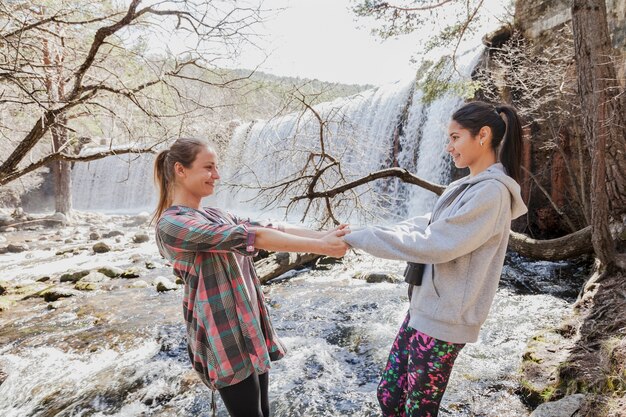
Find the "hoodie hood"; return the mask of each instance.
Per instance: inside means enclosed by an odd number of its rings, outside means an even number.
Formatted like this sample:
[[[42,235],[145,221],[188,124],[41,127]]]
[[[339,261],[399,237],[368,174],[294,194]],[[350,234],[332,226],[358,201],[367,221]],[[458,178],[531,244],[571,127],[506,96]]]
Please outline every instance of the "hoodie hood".
[[[509,191],[511,196],[511,207],[512,219],[516,219],[524,214],[528,211],[526,206],[521,197],[521,189],[518,183],[511,177],[507,175],[506,170],[501,163],[492,164],[488,169],[473,177],[467,176],[460,179],[449,184],[448,189],[467,184],[474,184],[488,180],[496,180],[505,185]]]

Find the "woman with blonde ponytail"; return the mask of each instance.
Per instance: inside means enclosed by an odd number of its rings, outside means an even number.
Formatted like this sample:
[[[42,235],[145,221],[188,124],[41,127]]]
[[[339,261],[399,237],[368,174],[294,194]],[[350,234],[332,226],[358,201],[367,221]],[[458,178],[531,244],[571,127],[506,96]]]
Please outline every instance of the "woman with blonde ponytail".
[[[511,220],[525,213],[526,207],[521,197],[519,184],[522,134],[520,121],[514,108],[507,105],[495,106],[482,102],[470,102],[455,111],[448,129],[449,137],[446,148],[456,167],[469,169],[469,175],[450,184],[435,204],[432,213],[407,220],[398,225],[382,227],[372,226],[350,233],[343,239],[351,246],[383,258],[409,261],[405,279],[412,284],[409,288],[410,307],[394,342],[378,388],[378,399],[384,417],[436,417],[455,359],[466,343],[476,341],[496,293],[508,242]]]
[[[154,216],[156,223],[156,240],[160,253],[173,264],[174,273],[184,281],[183,313],[187,329],[188,351],[192,365],[204,383],[213,390],[218,390],[231,417],[269,417],[268,376],[271,361],[280,359],[286,353],[271,323],[252,259],[258,249],[274,251],[311,252],[335,257],[344,256],[348,246],[339,238],[349,232],[342,226],[328,232],[319,232],[288,225],[276,225],[248,220],[214,207],[201,207],[201,198],[212,195],[219,179],[218,158],[215,150],[203,140],[182,138],[175,141],[171,148],[158,154],[155,161],[154,177],[160,191],[159,201]]]

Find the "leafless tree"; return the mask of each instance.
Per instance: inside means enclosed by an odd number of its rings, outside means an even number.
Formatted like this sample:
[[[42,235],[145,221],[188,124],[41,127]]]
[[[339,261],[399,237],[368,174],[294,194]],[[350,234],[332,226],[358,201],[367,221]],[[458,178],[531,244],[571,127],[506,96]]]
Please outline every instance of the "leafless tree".
[[[107,2],[88,2],[77,0],[59,0],[40,5],[20,0],[0,3],[0,134],[4,141],[0,167],[0,186],[45,166],[51,166],[55,175],[58,211],[69,212],[69,161],[87,160],[112,154],[152,151],[157,144],[171,137],[187,133],[199,116],[215,109],[220,104],[200,100],[203,87],[230,87],[238,80],[248,78],[252,72],[239,76],[218,67],[238,52],[244,43],[254,42],[254,27],[263,17],[262,5],[254,1],[132,0],[123,8]],[[75,151],[79,139],[104,137],[106,150],[83,157]],[[171,41],[185,44],[171,51],[163,38],[171,34]],[[160,53],[155,52],[151,43],[160,42]]]

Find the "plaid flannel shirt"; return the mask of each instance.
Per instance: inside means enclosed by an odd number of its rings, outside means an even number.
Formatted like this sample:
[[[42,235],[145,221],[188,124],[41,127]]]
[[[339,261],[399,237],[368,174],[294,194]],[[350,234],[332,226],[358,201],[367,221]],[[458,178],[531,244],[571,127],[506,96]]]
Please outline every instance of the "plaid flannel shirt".
[[[255,371],[259,374],[265,373],[270,367],[270,361],[282,358],[286,350],[279,340],[271,323],[254,266],[250,265],[259,302],[260,317],[256,317],[247,293],[241,267],[236,260],[233,251],[245,255],[244,262],[252,263],[252,257],[256,252],[254,247],[255,233],[251,226],[272,227],[271,225],[239,219],[231,214],[215,208],[206,208],[199,210],[181,206],[174,206],[167,209],[158,220],[156,227],[156,242],[162,256],[171,261],[175,274],[184,280],[183,312],[187,330],[188,352],[193,366],[207,386],[218,389],[241,382]]]

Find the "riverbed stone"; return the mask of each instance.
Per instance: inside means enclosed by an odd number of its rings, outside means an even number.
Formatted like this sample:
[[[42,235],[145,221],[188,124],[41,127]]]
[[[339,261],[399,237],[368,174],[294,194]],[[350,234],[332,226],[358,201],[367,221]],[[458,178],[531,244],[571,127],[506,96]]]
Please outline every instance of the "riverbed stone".
[[[98,240],[102,237],[101,236],[98,232],[94,231],[89,234],[89,239],[92,240]]]
[[[125,234],[121,231],[117,230],[114,230],[107,232],[102,235],[103,238],[109,238],[117,236],[122,236]]]
[[[93,282],[86,282],[80,281],[75,284],[74,288],[81,291],[92,291],[96,290],[100,288],[100,284]]]
[[[65,225],[69,223],[69,221],[68,217],[64,214],[60,212],[56,212],[47,218],[50,220],[55,221]]]
[[[88,275],[89,275],[90,271],[88,270],[81,270],[83,271],[72,272],[63,274],[59,277],[60,282],[69,282],[76,283],[82,278]]]
[[[4,246],[2,247],[0,247],[0,254],[4,254],[8,253],[8,247]]]
[[[583,394],[573,394],[565,397],[557,401],[550,402],[539,405],[531,414],[530,417],[569,417],[574,416],[581,407],[585,397]]]
[[[39,296],[43,297],[46,302],[51,302],[56,301],[61,298],[65,298],[70,297],[77,295],[76,291],[70,289],[57,287],[54,287],[41,292]]]
[[[114,266],[102,266],[104,267],[100,267],[97,271],[103,274],[110,278],[115,278],[120,276],[125,272],[122,269]]]
[[[135,234],[133,238],[133,242],[138,243],[150,242],[150,238],[148,234],[144,232],[139,232]]]
[[[0,227],[5,226],[12,224],[15,220],[10,216],[6,215],[0,215]]]
[[[7,247],[8,252],[15,253],[20,253],[29,250],[29,246],[27,244],[23,243],[18,243],[14,244],[9,244]]]
[[[400,277],[393,274],[384,273],[380,272],[358,272],[352,276],[355,279],[365,280],[368,283],[377,283],[388,282],[392,283],[401,281]]]
[[[107,281],[109,278],[104,274],[100,272],[96,271],[90,271],[89,274],[83,277],[78,281],[81,282],[88,282],[97,283]]]
[[[139,271],[139,269],[134,267],[131,267],[122,272],[123,273],[119,276],[122,278],[130,279],[131,278],[136,278],[140,276]]]
[[[163,292],[167,291],[176,290],[178,287],[175,283],[171,282],[168,278],[161,276],[159,276],[155,278],[154,283],[158,292]]]
[[[134,254],[130,256],[130,260],[134,263],[141,263],[145,262],[145,258],[140,254]]]
[[[146,281],[142,280],[134,280],[125,287],[130,288],[145,288],[149,287],[149,285]]]
[[[51,279],[50,276],[44,276],[42,277],[41,277],[37,279],[36,278],[36,282],[46,282],[50,280]]]
[[[111,247],[104,242],[101,241],[95,244],[94,244],[92,248],[95,253],[105,253],[110,251],[111,249]]]
[[[0,295],[2,295],[6,293],[8,288],[8,284],[5,282],[0,282]]]

